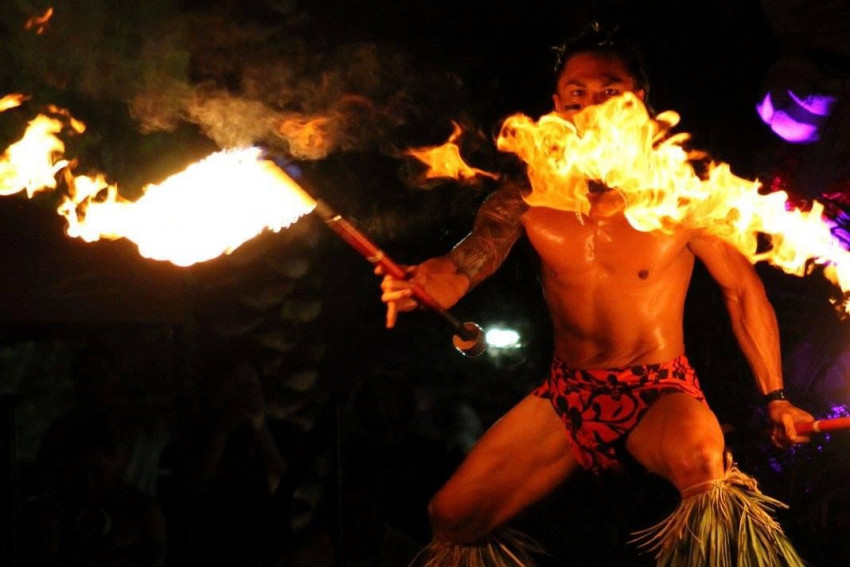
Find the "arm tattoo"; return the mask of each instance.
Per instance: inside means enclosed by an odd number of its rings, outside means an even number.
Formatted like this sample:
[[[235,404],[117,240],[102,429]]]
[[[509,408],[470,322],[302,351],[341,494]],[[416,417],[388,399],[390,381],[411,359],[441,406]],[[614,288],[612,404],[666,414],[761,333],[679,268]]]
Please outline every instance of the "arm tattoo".
[[[501,264],[518,238],[522,235],[523,229],[521,218],[528,206],[522,198],[519,186],[510,185],[495,192],[487,198],[479,210],[471,233],[453,248],[448,257],[457,267],[459,273],[463,274],[469,279],[470,289],[492,274]]]

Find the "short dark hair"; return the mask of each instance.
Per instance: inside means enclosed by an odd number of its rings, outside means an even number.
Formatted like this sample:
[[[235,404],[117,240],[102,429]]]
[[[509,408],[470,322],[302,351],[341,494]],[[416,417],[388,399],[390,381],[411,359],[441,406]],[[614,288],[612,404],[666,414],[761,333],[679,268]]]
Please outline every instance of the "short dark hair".
[[[559,79],[565,66],[572,57],[580,53],[591,53],[606,56],[615,57],[622,61],[627,70],[634,80],[637,88],[644,90],[646,96],[649,92],[649,83],[644,64],[644,59],[642,53],[620,33],[618,27],[607,28],[596,22],[592,22],[582,32],[565,43],[552,48],[555,53],[555,63],[554,67],[555,81]]]

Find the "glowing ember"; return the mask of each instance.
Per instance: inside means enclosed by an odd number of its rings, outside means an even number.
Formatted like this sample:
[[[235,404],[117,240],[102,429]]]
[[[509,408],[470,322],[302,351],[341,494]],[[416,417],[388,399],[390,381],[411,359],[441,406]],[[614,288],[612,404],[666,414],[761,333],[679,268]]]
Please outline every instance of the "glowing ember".
[[[0,113],[10,109],[21,105],[23,101],[27,98],[25,95],[19,94],[9,94],[11,95],[6,95],[0,98]]]
[[[496,179],[497,175],[475,168],[471,167],[465,163],[460,154],[460,149],[456,142],[462,134],[462,129],[457,123],[453,122],[453,132],[444,145],[407,150],[404,153],[417,159],[429,167],[424,177],[428,179],[447,177],[457,179],[470,179],[476,176],[484,176]]]
[[[56,174],[69,164],[62,158],[65,145],[56,135],[63,129],[63,123],[59,120],[39,114],[29,125],[23,137],[17,142],[7,148],[0,158],[0,195],[11,195],[25,190],[30,198],[36,191],[56,188]]]
[[[54,105],[48,105],[48,110],[51,114],[59,116],[66,119],[72,129],[78,133],[84,132],[86,127],[84,123],[74,118],[67,109],[60,108]]]
[[[522,115],[515,115],[505,121],[497,142],[499,149],[516,154],[527,163],[532,190],[526,199],[530,204],[587,214],[591,208],[587,195],[590,181],[600,182],[618,192],[624,198],[624,214],[633,227],[642,231],[671,231],[677,226],[708,231],[729,242],[754,262],[765,260],[789,273],[803,276],[815,264],[827,264],[826,275],[846,293],[850,290],[850,254],[831,233],[829,224],[822,218],[823,207],[816,202],[810,211],[790,210],[786,192],[777,192],[763,195],[758,192],[760,183],[734,176],[727,164],[709,164],[707,173],[701,176],[694,171],[692,159],[705,157],[683,149],[688,134],[667,135],[680,119],[676,112],[665,112],[652,119],[639,99],[628,93],[574,115],[574,124],[552,112],[536,121]],[[759,234],[765,236],[769,244],[765,251],[757,251]]]
[[[289,143],[289,153],[297,158],[314,160],[324,158],[333,148],[335,135],[330,131],[334,125],[329,117],[321,116],[309,118],[301,115],[296,115],[283,120],[278,127],[278,131]]]
[[[41,15],[34,16],[28,19],[24,26],[24,29],[29,30],[33,30],[38,35],[42,34],[45,30],[48,22],[51,18],[53,14],[53,8],[50,7]]]
[[[317,203],[272,162],[261,158],[261,150],[254,148],[218,152],[190,166],[159,184],[146,186],[142,197],[134,203],[122,198],[114,185],[109,184],[103,175],[75,176],[63,156],[65,144],[56,136],[68,125],[79,131],[83,126],[65,111],[53,108],[56,118],[39,115],[30,124],[21,140],[11,145],[0,158],[0,195],[10,195],[25,191],[30,198],[36,191],[57,188],[57,175],[61,172],[68,187],[68,194],[58,210],[68,221],[68,234],[90,242],[102,238],[126,238],[136,243],[143,256],[184,266],[213,258],[223,253],[228,253],[266,229],[277,231],[311,211]]]

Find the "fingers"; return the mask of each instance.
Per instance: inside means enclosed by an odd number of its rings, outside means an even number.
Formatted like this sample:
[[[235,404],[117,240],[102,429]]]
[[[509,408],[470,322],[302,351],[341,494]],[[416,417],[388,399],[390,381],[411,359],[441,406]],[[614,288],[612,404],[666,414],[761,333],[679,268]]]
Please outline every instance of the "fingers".
[[[384,276],[381,282],[380,287],[385,293],[387,292],[398,291],[412,288],[409,280],[400,280],[395,278],[391,276]]]
[[[797,411],[787,413],[782,416],[782,426],[786,436],[791,443],[806,443],[810,441],[811,437],[797,433],[796,426],[797,423],[802,423],[813,420],[813,417],[809,414],[800,410],[795,410]]]
[[[381,295],[381,300],[388,305],[388,325],[395,322],[396,312],[402,312],[411,311],[417,308],[419,304],[413,297],[413,291],[409,288],[386,291]],[[393,311],[393,318],[390,319],[390,311],[391,307]]]
[[[387,304],[386,327],[393,328],[397,320],[397,315],[399,311],[410,311],[414,309],[418,306],[417,302],[411,298],[412,292],[410,289],[404,289],[402,290],[386,292],[381,296],[381,300]]]
[[[782,423],[775,425],[771,436],[771,440],[774,445],[780,448],[787,448],[795,444],[807,443],[811,440],[810,436],[803,435],[796,433],[795,423],[794,419],[789,415],[782,416]]]
[[[813,420],[813,417],[808,413],[792,405],[786,401],[775,401],[770,404],[768,408],[773,426],[773,430],[771,438],[773,444],[779,447],[785,448],[789,447],[793,444],[806,443],[810,441],[810,436],[799,434],[797,432],[795,424],[808,422]]]
[[[409,311],[417,307],[418,303],[413,298],[413,291],[409,288],[405,288],[405,289],[386,291],[381,295],[381,300],[386,303],[396,303],[400,311]]]
[[[410,297],[412,291],[408,290],[403,290],[398,292],[388,293],[382,294],[382,299],[387,305],[386,324],[386,328],[393,328],[397,321],[398,313],[401,312],[411,311],[418,307],[418,303]]]
[[[780,433],[789,441],[793,442],[797,435],[797,431],[794,427],[794,420],[791,415],[786,413],[782,417],[782,423],[780,426],[781,430]]]
[[[397,320],[397,312],[398,314],[397,306],[395,302],[391,302],[387,304],[386,321],[386,329],[393,329]]]
[[[802,423],[798,420],[791,424],[792,434],[787,434],[787,426],[786,429],[786,434],[788,437],[790,442],[798,444],[803,443],[807,443],[811,440],[810,436],[800,434],[796,432],[796,428],[794,423]]]
[[[394,327],[397,321],[399,312],[410,311],[418,307],[418,302],[414,299],[410,281],[396,278],[389,276],[381,265],[376,265],[374,269],[375,275],[384,276],[380,285],[382,292],[381,301],[387,304],[386,321],[386,328],[390,329]],[[406,267],[405,270],[409,275],[413,273],[415,267]]]
[[[799,436],[797,435],[796,430],[794,426],[794,420],[790,414],[786,414],[782,416],[782,426],[784,430],[784,434],[789,441],[793,443],[799,442],[798,440]]]
[[[380,300],[387,304],[386,323],[386,328],[393,328],[396,324],[399,312],[410,311],[418,307],[418,303],[413,298],[413,292],[408,282],[403,280],[398,280],[389,276],[385,276],[381,284],[381,288],[383,292]]]

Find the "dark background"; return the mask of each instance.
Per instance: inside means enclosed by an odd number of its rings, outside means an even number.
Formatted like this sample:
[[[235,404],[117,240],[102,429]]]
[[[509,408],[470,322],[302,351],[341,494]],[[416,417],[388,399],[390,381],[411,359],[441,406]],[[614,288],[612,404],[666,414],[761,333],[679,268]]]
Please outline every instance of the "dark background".
[[[55,492],[43,469],[68,465],[44,455],[56,423],[80,426],[80,380],[96,375],[98,418],[116,432],[122,479],[161,508],[171,565],[404,565],[429,537],[424,505],[479,435],[545,375],[551,354],[550,329],[528,245],[521,241],[500,271],[452,310],[463,320],[510,325],[523,334],[523,348],[467,360],[453,351],[443,322],[427,313],[408,314],[392,332],[384,329],[377,280],[366,262],[312,217],[278,234],[265,234],[225,257],[187,268],[145,260],[128,241],[85,243],[66,238],[51,195],[0,199],[0,389],[6,410],[4,551],[21,564],[37,564],[33,534],[44,528],[37,504]],[[202,156],[237,143],[257,143],[299,175],[305,186],[363,229],[399,263],[412,263],[446,251],[468,231],[477,205],[496,185],[421,182],[416,167],[399,154],[406,147],[443,143],[455,120],[464,126],[463,153],[473,165],[495,171],[508,167],[491,143],[502,119],[515,111],[537,116],[551,109],[553,48],[595,19],[619,27],[645,52],[655,110],[677,110],[694,143],[740,175],[787,189],[798,200],[847,192],[847,122],[832,128],[828,140],[808,146],[787,145],[760,122],[754,106],[778,78],[770,69],[789,57],[803,57],[847,89],[850,26],[839,2],[624,2],[301,2],[297,0],[108,2],[65,0],[42,35],[23,30],[23,21],[48,6],[15,2],[0,7],[0,82],[5,92],[26,92],[33,97],[20,108],[0,115],[3,146],[20,136],[26,121],[50,102],[65,107],[89,125],[86,134],[69,137],[67,154],[79,160],[78,172],[103,171],[130,197]],[[819,436],[807,446],[780,453],[767,442],[759,394],[733,339],[718,290],[698,266],[687,305],[686,334],[689,352],[741,468],[759,478],[764,491],[791,505],[779,518],[801,554],[815,566],[848,563],[848,435]],[[582,474],[517,520],[551,552],[545,565],[647,565],[653,562],[627,544],[631,532],[660,520],[677,501],[672,489],[637,469],[600,478]],[[780,321],[787,389],[794,402],[820,416],[847,415],[848,325],[829,302],[838,293],[817,271],[803,279],[758,265]],[[221,418],[221,407],[239,406],[245,394],[218,382],[235,361],[248,363],[261,383],[266,424],[287,467],[273,495],[252,479],[267,467],[235,424],[212,482],[187,482],[180,468],[187,421],[199,430]],[[333,145],[322,156],[308,156],[264,123],[292,116],[331,116]],[[79,368],[94,353],[110,371]],[[153,564],[134,556],[116,564]]]

